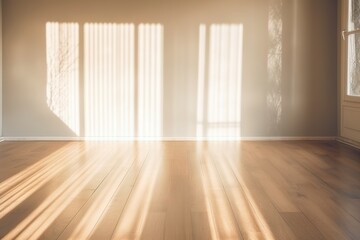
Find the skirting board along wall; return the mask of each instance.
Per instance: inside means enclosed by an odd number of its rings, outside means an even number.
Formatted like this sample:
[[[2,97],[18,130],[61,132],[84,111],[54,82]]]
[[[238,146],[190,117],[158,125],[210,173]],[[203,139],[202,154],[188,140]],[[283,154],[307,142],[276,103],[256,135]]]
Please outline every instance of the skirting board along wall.
[[[110,137],[95,138],[87,137],[88,138],[80,137],[21,137],[9,137],[3,138],[3,141],[330,141],[338,139],[334,136],[335,137],[264,137],[226,138],[150,138],[132,138]]]
[[[354,141],[353,140],[341,137],[337,137],[336,140],[343,143],[359,149],[360,149],[360,142]]]
[[[253,138],[280,136],[335,136],[337,132],[337,0],[311,0],[293,1],[271,0],[267,1],[251,0],[145,1],[81,0],[77,1],[3,0],[3,135],[8,139],[48,136],[71,138],[104,137],[118,137],[129,136],[133,138],[154,137],[162,139]]]

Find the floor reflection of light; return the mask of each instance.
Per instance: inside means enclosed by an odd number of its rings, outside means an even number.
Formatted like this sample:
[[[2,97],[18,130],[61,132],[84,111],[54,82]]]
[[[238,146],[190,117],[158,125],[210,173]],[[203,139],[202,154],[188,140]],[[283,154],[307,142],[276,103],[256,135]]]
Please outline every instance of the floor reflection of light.
[[[232,239],[239,238],[241,234],[244,239],[260,239],[275,240],[274,236],[271,229],[258,206],[240,172],[233,159],[237,161],[241,160],[241,155],[237,155],[231,156],[231,161],[225,152],[229,146],[232,152],[237,152],[239,146],[218,145],[220,142],[213,142],[205,145],[198,143],[197,151],[201,160],[201,177],[203,185],[203,189],[205,194],[205,202],[208,215],[208,220],[211,232],[211,239]]]
[[[209,154],[203,152],[203,158],[201,170],[203,186],[205,194],[205,198],[208,215],[208,219],[211,231],[212,239],[234,239],[238,237],[240,233],[237,231],[238,227],[236,225],[232,211],[229,205],[222,185],[217,172],[211,162]],[[203,149],[202,151],[208,151]]]
[[[142,234],[149,210],[150,205],[154,189],[155,183],[162,159],[162,157],[151,153],[147,157],[146,162],[143,171],[140,176],[140,179],[136,182],[133,190],[126,204],[120,219],[116,228],[113,234],[112,239],[140,239]]]
[[[219,236],[219,232],[215,219],[214,213],[212,208],[211,199],[210,201],[211,197],[210,187],[207,180],[206,179],[207,176],[205,175],[204,171],[201,166],[200,167],[201,181],[202,183],[205,200],[206,209],[209,226],[210,229],[211,239],[220,239]],[[199,141],[196,143],[197,147],[197,158],[202,159],[205,146],[206,145],[202,142]],[[200,161],[200,165],[201,165],[201,162]]]
[[[201,23],[199,31],[199,54],[197,118],[197,138],[205,137],[212,138],[233,138],[240,137],[241,103],[242,58],[243,32],[243,24],[212,24],[208,35],[207,30],[205,25]],[[209,42],[207,47],[207,41]]]
[[[90,207],[87,209],[86,213],[82,216],[82,220],[78,223],[75,230],[71,235],[70,239],[88,239],[91,235],[94,230],[96,225],[102,220],[107,209],[116,193],[127,173],[133,162],[135,157],[136,157],[134,152],[128,152],[121,156],[113,156],[113,158],[120,159],[116,162],[122,161],[114,166],[115,170],[111,172],[102,185],[100,190],[97,194],[97,198],[92,202]]]
[[[43,186],[50,180],[58,174],[65,168],[70,165],[71,165],[74,160],[72,156],[79,154],[82,152],[80,149],[75,149],[64,147],[35,164],[28,169],[17,174],[11,178],[5,181],[0,184],[0,188],[5,191],[1,191],[0,198],[0,217],[3,217],[35,192]]]
[[[0,183],[0,193],[1,195],[29,177],[36,173],[47,166],[51,165],[55,161],[56,163],[57,156],[67,149],[67,147],[66,146],[61,149],[53,153],[51,157],[50,156],[46,157],[39,161],[17,174],[7,179]]]
[[[98,161],[102,158],[106,157],[106,154],[112,154],[108,152],[97,151],[95,155],[90,155],[88,156],[91,160],[82,165],[80,170],[76,172],[68,178],[48,196],[44,199],[42,203],[34,210],[2,239],[37,239],[63,211],[73,199],[77,196],[92,178],[102,167],[106,163],[103,161]]]
[[[225,161],[227,164],[226,168],[232,169],[231,170],[235,176],[240,186],[245,197],[247,203],[251,208],[252,215],[254,218],[261,231],[263,236],[268,240],[275,240],[275,238],[273,234],[269,225],[264,217],[248,187],[241,174],[238,168],[234,162],[229,160],[230,158],[226,157],[226,161]],[[232,158],[230,159],[235,159],[237,162],[239,158],[234,157],[236,158]]]
[[[57,159],[64,162],[50,167],[46,167],[46,169],[36,173],[30,177],[20,184],[15,187],[12,187],[10,191],[6,192],[6,194],[0,196],[0,217],[2,217],[12,210],[39,189],[43,186],[50,180],[58,174],[72,162],[66,161],[69,157],[71,160],[71,155],[80,154],[78,153],[72,153],[74,154],[69,154],[62,156],[58,156]]]
[[[271,235],[265,235],[259,230],[263,228],[259,224],[265,220],[259,221],[255,220],[260,217],[253,210],[253,204],[248,201],[251,200],[251,195],[249,195],[249,191],[244,192],[243,187],[236,178],[234,183],[234,174],[232,169],[225,157],[220,153],[222,152],[217,149],[211,152],[214,157],[214,162],[216,162],[217,169],[221,172],[221,174],[225,180],[224,184],[228,186],[233,186],[227,191],[227,196],[230,202],[232,202],[232,210],[233,210],[239,225],[246,235],[251,236],[251,239],[271,239]],[[265,233],[269,234],[268,228],[265,228]],[[227,146],[221,146],[220,150],[223,149]]]
[[[47,71],[47,103],[52,112],[58,117],[78,136],[80,132],[79,123],[79,25],[76,23],[64,23],[48,22],[46,25],[46,49]]]

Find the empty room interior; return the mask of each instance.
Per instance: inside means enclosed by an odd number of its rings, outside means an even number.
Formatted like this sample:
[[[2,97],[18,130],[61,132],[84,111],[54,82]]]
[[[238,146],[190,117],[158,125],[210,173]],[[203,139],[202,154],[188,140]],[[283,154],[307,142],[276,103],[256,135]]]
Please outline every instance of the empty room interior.
[[[360,0],[67,0],[0,0],[0,239],[122,239],[181,240],[185,239],[296,240],[360,240]]]

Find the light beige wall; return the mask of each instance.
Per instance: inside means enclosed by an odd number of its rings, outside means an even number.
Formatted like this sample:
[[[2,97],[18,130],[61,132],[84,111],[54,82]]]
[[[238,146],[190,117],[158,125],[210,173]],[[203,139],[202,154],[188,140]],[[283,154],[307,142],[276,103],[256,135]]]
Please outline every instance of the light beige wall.
[[[146,0],[62,0],[3,0],[3,55],[4,59],[3,130],[4,136],[10,137],[23,136],[76,136],[58,117],[51,112],[46,102],[47,67],[46,62],[46,36],[45,27],[47,22],[77,22],[80,27],[80,64],[83,64],[83,52],[82,31],[85,23],[132,23],[136,26],[141,23],[161,23],[164,28],[163,132],[162,137],[196,137],[197,127],[199,27],[203,23],[209,28],[213,24],[243,24],[243,41],[241,91],[241,117],[240,128],[242,137],[273,136],[335,136],[337,132],[337,0],[184,0],[180,1]],[[274,25],[277,30],[271,30]]]

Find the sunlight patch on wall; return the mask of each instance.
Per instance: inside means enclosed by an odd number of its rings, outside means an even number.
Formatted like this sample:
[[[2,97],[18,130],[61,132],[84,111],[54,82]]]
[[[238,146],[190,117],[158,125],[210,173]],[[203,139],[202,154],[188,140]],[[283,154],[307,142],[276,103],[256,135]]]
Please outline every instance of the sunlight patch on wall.
[[[103,24],[89,23],[84,25],[84,44],[85,48],[84,53],[84,78],[85,122],[85,136],[134,136],[134,30],[135,28],[133,24]]]
[[[163,27],[159,24],[140,24],[138,30],[138,87],[137,91],[138,107],[138,136],[145,137],[158,137],[162,136],[162,124],[163,102],[162,98],[163,82]]]
[[[206,25],[201,24],[199,30],[199,61],[198,84],[197,127],[197,137],[224,138],[240,137],[241,133],[241,93],[242,71],[243,39],[243,24],[211,24],[208,34]]]
[[[281,89],[282,67],[282,30],[283,26],[282,17],[282,0],[271,0],[269,8],[268,27],[269,46],[267,60],[268,80],[268,84],[267,103],[268,111],[271,123],[277,125],[280,123],[282,114],[282,98]]]
[[[77,135],[79,135],[79,25],[76,23],[62,23],[48,22],[46,25],[46,50],[47,72],[47,103],[52,112],[59,118]]]
[[[135,36],[135,24],[99,24],[89,23],[84,26],[85,39],[85,137],[160,137],[162,133],[162,101],[163,31],[162,24],[139,24],[138,29],[138,34]],[[136,60],[135,56],[135,50],[139,53]],[[137,76],[134,75],[137,69]],[[138,41],[136,46],[136,36]]]

